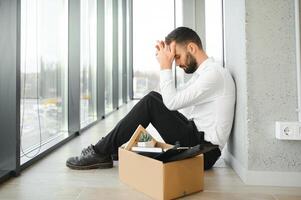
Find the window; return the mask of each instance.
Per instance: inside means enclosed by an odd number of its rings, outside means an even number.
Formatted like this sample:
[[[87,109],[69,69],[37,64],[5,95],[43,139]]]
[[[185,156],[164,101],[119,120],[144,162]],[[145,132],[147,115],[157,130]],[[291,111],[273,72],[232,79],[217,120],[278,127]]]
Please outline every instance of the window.
[[[118,5],[118,104],[119,106],[123,104],[123,79],[124,79],[123,75],[124,61],[124,53],[125,55],[124,49],[123,36],[125,33],[123,29],[123,24],[126,23],[124,19],[123,18],[123,10],[122,5],[123,7],[122,1],[124,0],[119,0]]]
[[[113,2],[111,1],[105,1],[105,112],[106,114],[113,111],[113,76],[112,78],[113,72],[113,43],[113,26],[112,22],[113,18]]]
[[[67,103],[68,97],[67,86],[68,76],[67,78],[68,60],[68,0],[22,0],[21,3],[21,99],[20,103],[21,141],[21,163],[25,162],[39,153],[43,145],[51,143],[62,136],[68,134],[68,107]]]
[[[175,3],[175,23],[176,27],[180,27],[183,26],[183,1],[181,0],[176,0]],[[184,70],[179,67],[175,67],[177,68],[174,68],[176,72],[175,83],[176,81],[176,87],[181,87],[185,82],[185,74]]]
[[[206,28],[205,26],[206,32],[206,51],[208,55],[208,56],[212,57],[218,62],[222,64],[223,64],[223,26],[222,5],[222,0],[205,0],[205,20]]]
[[[147,93],[152,90],[158,90],[159,76],[159,72],[160,68],[155,56],[155,46],[156,40],[164,40],[165,36],[172,30],[174,29],[174,0],[151,0],[153,1],[145,0],[133,0],[133,71],[133,82],[134,98],[141,98]]]
[[[97,118],[96,96],[97,96],[96,80],[97,70],[97,28],[96,24],[97,20],[96,9],[96,0],[81,0],[81,59],[80,82],[81,86],[80,110],[80,114],[81,128],[96,120]]]
[[[133,86],[132,88],[133,82],[133,72],[132,68],[133,62],[133,54],[132,49],[133,51],[133,47],[132,40],[133,42],[132,31],[133,24],[132,21],[132,0],[126,0],[126,74],[127,78],[126,83],[127,83],[126,90],[126,101],[130,101],[133,97]]]

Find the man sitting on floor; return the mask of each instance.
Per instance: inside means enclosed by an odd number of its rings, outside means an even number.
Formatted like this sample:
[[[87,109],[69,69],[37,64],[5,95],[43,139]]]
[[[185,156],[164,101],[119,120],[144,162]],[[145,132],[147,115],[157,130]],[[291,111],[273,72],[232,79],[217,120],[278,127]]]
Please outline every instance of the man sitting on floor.
[[[155,92],[151,92],[142,98],[133,108],[113,129],[113,130],[95,144],[83,149],[80,156],[68,158],[66,165],[73,169],[82,169],[109,168],[113,167],[112,155],[117,153],[120,146],[129,140],[139,124],[146,128],[151,122],[166,143],[173,144],[179,140],[181,146],[194,146],[198,144],[214,144],[220,147],[204,154],[204,168],[207,169],[211,168],[220,156],[222,150],[228,139],[231,129],[234,115],[235,95],[235,87],[234,82],[229,72],[211,58],[209,58],[203,49],[201,41],[196,32],[189,28],[183,27],[179,27],[168,34],[164,41],[158,41],[156,45],[156,56],[161,69],[160,72],[160,84],[161,94]],[[175,88],[175,84],[172,73],[172,65],[173,61],[188,74],[193,74],[190,80],[183,86],[179,88]]]

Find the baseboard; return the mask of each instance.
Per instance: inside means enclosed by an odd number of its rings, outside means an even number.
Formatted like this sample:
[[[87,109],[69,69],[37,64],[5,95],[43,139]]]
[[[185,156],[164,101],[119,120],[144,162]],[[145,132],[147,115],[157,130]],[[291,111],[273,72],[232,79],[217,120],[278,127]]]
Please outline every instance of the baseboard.
[[[227,151],[223,151],[223,156],[226,163],[228,165],[232,168],[245,184],[247,182],[244,180],[248,179],[246,178],[247,172],[246,168],[236,159]]]
[[[235,171],[245,184],[250,185],[255,185],[274,186],[295,187],[301,187],[301,172],[285,172],[263,171],[258,171],[248,170],[236,159],[228,152],[225,152],[224,157],[225,160],[228,165],[232,167],[234,171]]]

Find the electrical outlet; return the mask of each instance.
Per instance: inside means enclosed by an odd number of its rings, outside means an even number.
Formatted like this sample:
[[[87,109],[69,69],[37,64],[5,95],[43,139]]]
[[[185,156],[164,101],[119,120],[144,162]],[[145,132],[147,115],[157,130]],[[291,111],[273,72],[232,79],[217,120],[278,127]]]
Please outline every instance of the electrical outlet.
[[[282,140],[301,140],[301,122],[281,122],[277,121],[276,124],[276,138]]]

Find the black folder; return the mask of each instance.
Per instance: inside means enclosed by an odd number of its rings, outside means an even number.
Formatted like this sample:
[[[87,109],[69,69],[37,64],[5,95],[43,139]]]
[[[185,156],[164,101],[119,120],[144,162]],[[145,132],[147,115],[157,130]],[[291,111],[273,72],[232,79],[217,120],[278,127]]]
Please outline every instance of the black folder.
[[[218,145],[204,145],[200,144],[193,147],[187,149],[187,150],[180,152],[179,153],[169,157],[162,161],[165,162],[163,163],[175,161],[182,160],[194,157],[198,155],[203,154],[207,152],[212,151],[214,149],[218,148]]]
[[[194,157],[198,155],[203,154],[207,152],[211,151],[219,147],[217,146],[219,145],[205,144],[199,144],[195,146],[191,147],[180,147],[180,143],[176,143],[173,147],[164,152],[159,153],[151,152],[137,152],[138,154],[153,158],[154,159],[161,161],[164,163],[182,160]]]

